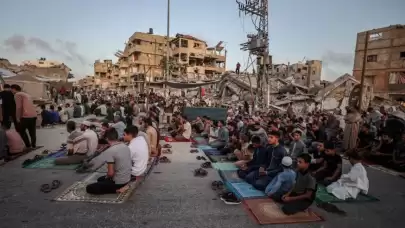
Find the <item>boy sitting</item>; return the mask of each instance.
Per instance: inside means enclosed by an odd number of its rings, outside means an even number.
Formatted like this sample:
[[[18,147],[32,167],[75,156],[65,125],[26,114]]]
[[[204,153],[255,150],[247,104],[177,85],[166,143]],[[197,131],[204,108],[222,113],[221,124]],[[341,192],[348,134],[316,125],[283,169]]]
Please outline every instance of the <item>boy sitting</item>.
[[[262,163],[267,160],[267,152],[265,148],[261,145],[261,139],[257,136],[253,136],[251,142],[252,142],[252,146],[253,154],[252,158],[250,161],[240,165],[240,169],[238,171],[238,176],[243,179],[251,172],[259,169]]]
[[[279,199],[285,194],[289,192],[293,187],[295,183],[296,175],[295,171],[291,168],[293,163],[293,161],[291,157],[285,156],[282,160],[281,165],[282,163],[283,171],[280,173],[274,178],[272,180],[267,186],[265,190],[265,194],[271,198],[274,198]]]
[[[327,191],[332,194],[336,197],[342,200],[346,199],[351,198],[355,199],[360,192],[366,194],[368,193],[369,183],[366,170],[362,164],[360,154],[354,151],[347,153],[347,155],[352,166],[348,174],[343,174],[339,180],[333,183],[327,187]]]
[[[309,171],[309,167],[311,159],[310,154],[301,154],[297,159],[297,171],[296,182],[291,192],[288,193],[282,196],[281,199],[274,199],[284,204],[281,209],[287,215],[291,215],[300,212],[305,211],[313,202],[315,198],[317,186],[316,181],[312,176]]]

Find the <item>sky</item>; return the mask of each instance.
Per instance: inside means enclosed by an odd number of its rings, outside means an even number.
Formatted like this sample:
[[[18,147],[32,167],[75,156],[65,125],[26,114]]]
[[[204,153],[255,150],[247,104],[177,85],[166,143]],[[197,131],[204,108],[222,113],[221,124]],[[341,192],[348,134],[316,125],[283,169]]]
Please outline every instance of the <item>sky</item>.
[[[32,60],[42,57],[63,62],[71,68],[77,78],[92,74],[92,65],[96,59],[116,59],[113,54],[118,50],[123,50],[127,40],[135,31],[146,32],[152,27],[155,34],[166,35],[167,15],[167,0],[57,0],[1,0],[0,15],[0,57],[9,59],[13,63],[19,64],[24,60]],[[397,24],[405,24],[405,0],[269,0],[269,23],[270,53],[273,57],[273,63],[283,63],[317,59],[323,61],[322,79],[332,80],[345,73],[351,73],[357,32]],[[244,70],[249,54],[240,50],[239,44],[246,41],[246,35],[255,31],[250,17],[240,14],[235,0],[171,0],[170,13],[170,36],[179,33],[192,35],[204,40],[213,46],[220,41],[224,41],[228,50],[227,69],[233,69],[238,61]]]

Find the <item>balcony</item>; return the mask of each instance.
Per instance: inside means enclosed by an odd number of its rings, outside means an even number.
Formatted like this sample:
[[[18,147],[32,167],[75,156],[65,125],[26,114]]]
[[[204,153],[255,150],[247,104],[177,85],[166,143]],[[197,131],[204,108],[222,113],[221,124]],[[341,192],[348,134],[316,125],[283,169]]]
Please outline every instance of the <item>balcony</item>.
[[[142,46],[140,45],[132,45],[128,50],[128,54],[131,55],[133,53],[138,52],[142,52]]]
[[[182,47],[175,47],[174,49],[173,47],[172,54],[173,55],[179,55],[181,53],[188,53],[189,49],[190,48]]]
[[[119,63],[119,67],[122,68],[128,68],[129,67],[129,63],[126,61],[122,61],[124,62]]]
[[[207,52],[205,56],[205,58],[209,58],[214,59],[218,62],[225,62],[226,60],[225,56],[224,55],[220,55],[216,53],[211,52]]]

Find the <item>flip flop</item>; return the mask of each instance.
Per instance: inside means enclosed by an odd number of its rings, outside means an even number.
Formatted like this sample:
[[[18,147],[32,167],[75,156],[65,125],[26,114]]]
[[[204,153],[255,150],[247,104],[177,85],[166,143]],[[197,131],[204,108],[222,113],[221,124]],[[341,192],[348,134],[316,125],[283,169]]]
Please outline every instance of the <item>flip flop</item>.
[[[202,156],[197,156],[196,159],[198,160],[202,160]]]
[[[196,153],[200,152],[196,149],[192,149],[191,151],[190,149],[190,153]]]
[[[173,147],[169,144],[165,144],[161,147],[164,148],[171,148]]]
[[[49,150],[46,149],[42,151],[42,154],[45,155],[49,154]]]
[[[200,156],[201,160],[206,161],[207,160],[204,156]]]
[[[207,176],[208,172],[204,169],[201,168],[194,170],[194,176],[199,177],[203,177]]]
[[[48,193],[52,191],[52,187],[48,184],[45,184],[41,185],[40,191],[44,193]]]
[[[169,159],[165,156],[161,157],[159,160],[159,162],[164,163],[171,163],[170,159]]]
[[[171,149],[165,149],[167,150],[162,150],[162,153],[168,154],[172,154],[173,153]]]
[[[216,191],[217,190],[223,190],[223,186],[224,186],[222,181],[213,181],[211,185],[212,190]]]
[[[51,189],[53,190],[59,188],[61,185],[62,184],[61,181],[57,180],[53,180],[51,185]]]
[[[212,168],[211,162],[203,162],[205,163],[201,164],[201,168]]]

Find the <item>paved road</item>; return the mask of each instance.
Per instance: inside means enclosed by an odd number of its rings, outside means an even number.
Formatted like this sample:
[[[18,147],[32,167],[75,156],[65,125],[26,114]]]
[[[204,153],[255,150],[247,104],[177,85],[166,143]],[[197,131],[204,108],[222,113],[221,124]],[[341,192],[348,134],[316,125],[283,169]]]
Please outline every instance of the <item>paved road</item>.
[[[77,174],[71,171],[21,169],[22,160],[33,156],[33,153],[0,167],[0,228],[38,227],[45,228],[50,227],[54,228],[83,227],[89,228],[98,227],[118,228],[123,227],[167,228],[242,228],[259,227],[247,215],[241,206],[229,206],[222,203],[210,188],[210,182],[219,178],[216,172],[211,170],[206,178],[194,178],[192,172],[201,162],[195,159],[196,155],[188,152],[188,146],[184,144],[173,144],[174,154],[170,155],[172,164],[159,164],[154,171],[163,173],[152,173],[148,180],[134,193],[128,202],[120,205],[96,204],[68,202],[54,202],[50,201],[73,183],[84,178],[86,174]],[[318,212],[327,220],[322,223],[283,225],[275,225],[271,227],[357,227],[377,227],[405,227],[402,223],[405,212],[405,180],[373,169],[368,169],[371,187],[369,192],[379,198],[382,202],[358,204],[339,204],[339,207],[348,213],[348,217],[339,217],[314,208]],[[64,127],[56,127],[52,129],[38,129],[38,145],[43,145],[48,149],[58,148],[60,143],[64,141],[67,135],[64,131]],[[46,194],[39,192],[39,185],[49,183],[55,179],[63,180],[63,186],[53,192]]]

